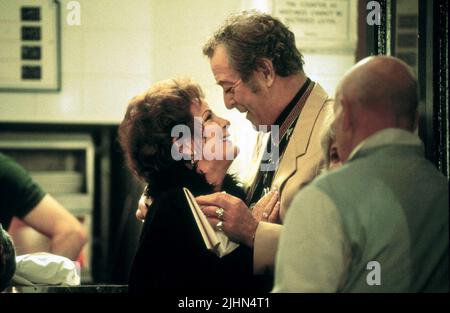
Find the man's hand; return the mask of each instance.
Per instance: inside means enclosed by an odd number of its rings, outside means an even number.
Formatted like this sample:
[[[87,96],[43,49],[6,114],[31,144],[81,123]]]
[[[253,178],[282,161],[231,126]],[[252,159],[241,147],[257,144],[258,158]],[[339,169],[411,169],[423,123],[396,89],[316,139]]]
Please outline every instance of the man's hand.
[[[225,193],[217,193],[197,197],[196,200],[207,217],[212,226],[216,229],[217,224],[222,221],[223,225],[222,229],[227,236],[233,241],[240,242],[250,247],[253,247],[254,238],[258,224],[258,222],[252,215],[250,210],[242,200],[238,198]],[[223,216],[220,217],[216,211],[220,208],[224,209]]]
[[[280,208],[279,195],[278,191],[271,191],[261,198],[252,209],[252,215],[258,222],[261,221],[273,223],[277,223],[279,220],[279,212]]]

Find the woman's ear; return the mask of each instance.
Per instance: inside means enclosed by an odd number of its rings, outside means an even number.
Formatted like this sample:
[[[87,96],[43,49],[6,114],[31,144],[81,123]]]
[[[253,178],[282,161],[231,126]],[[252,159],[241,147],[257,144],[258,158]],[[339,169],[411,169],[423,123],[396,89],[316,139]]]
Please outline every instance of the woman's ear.
[[[263,58],[257,61],[257,71],[261,73],[267,87],[271,87],[274,81],[275,77],[275,72],[272,61],[266,58]]]

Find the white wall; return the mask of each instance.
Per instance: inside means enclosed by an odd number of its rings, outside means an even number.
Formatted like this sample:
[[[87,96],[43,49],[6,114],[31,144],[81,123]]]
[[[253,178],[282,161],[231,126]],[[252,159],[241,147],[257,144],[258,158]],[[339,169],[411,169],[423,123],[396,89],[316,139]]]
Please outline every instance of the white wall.
[[[149,0],[134,0],[130,1],[112,0],[79,0],[81,7],[81,26],[70,26],[65,22],[69,11],[65,8],[69,0],[61,0],[62,87],[60,92],[40,93],[10,93],[0,92],[0,121],[19,122],[43,122],[96,123],[100,124],[111,123],[118,123],[122,117],[125,105],[131,95],[135,94],[146,88],[150,84],[151,70],[149,53],[151,45],[150,40],[151,30],[149,13],[152,5]]]
[[[70,0],[61,0],[62,21],[62,88],[60,92],[48,93],[16,93],[0,92],[0,121],[117,123],[121,120],[126,104],[131,97],[144,89],[153,82],[175,76],[190,75],[201,83],[212,105],[216,107],[219,114],[227,115],[233,119],[240,119],[240,114],[227,112],[223,105],[220,89],[216,86],[207,61],[201,53],[201,47],[205,40],[223,21],[229,13],[252,8],[270,10],[272,2],[265,0],[197,0],[193,1],[177,0],[132,0],[128,1],[116,0],[79,0],[81,7],[81,26],[69,26],[65,21],[68,11],[65,6]],[[322,84],[332,94],[337,80],[353,62],[353,55],[320,55],[305,53],[307,74]],[[351,25],[356,25],[356,10],[352,14]],[[356,35],[356,27],[352,30]],[[352,6],[357,7],[353,0]]]

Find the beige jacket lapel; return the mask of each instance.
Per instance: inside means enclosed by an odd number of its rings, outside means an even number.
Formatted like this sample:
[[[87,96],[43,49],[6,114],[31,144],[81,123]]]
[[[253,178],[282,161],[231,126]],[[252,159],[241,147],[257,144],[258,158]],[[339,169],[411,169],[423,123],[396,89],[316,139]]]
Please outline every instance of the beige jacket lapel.
[[[285,182],[297,169],[297,164],[296,159],[300,157],[306,153],[314,125],[318,115],[322,109],[324,104],[328,98],[326,91],[316,82],[310,95],[307,100],[294,129],[291,135],[292,136],[289,142],[274,178],[272,185],[272,188],[282,189]]]

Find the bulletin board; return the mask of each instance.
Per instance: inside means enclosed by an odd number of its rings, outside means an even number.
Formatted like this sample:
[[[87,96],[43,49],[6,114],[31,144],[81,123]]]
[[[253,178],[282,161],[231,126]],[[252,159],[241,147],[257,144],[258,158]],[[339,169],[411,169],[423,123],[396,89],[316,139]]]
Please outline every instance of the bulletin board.
[[[59,1],[53,0],[0,0],[0,91],[7,92],[12,91],[16,92],[37,91],[59,91],[61,86],[60,35],[60,6]]]
[[[288,25],[290,29],[295,35],[297,44],[300,49],[305,52],[322,52],[326,51],[334,53],[345,52],[349,49],[352,50],[356,39],[352,37],[351,14],[351,0],[273,0],[273,12],[284,24]]]

